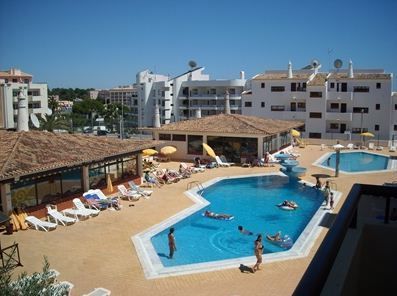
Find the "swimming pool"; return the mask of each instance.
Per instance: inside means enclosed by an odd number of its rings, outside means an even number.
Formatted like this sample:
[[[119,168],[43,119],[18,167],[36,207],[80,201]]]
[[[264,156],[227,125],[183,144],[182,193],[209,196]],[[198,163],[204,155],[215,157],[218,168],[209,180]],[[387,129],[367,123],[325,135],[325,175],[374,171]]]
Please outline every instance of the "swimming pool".
[[[281,230],[283,234],[288,234],[295,243],[289,251],[264,240],[264,260],[268,261],[305,256],[314,242],[319,230],[319,221],[327,211],[322,209],[323,196],[319,191],[295,181],[290,183],[288,177],[280,173],[262,175],[219,178],[206,183],[203,197],[197,194],[197,190],[188,190],[187,195],[197,203],[193,206],[157,225],[133,237],[133,241],[146,276],[150,278],[179,274],[198,272],[234,267],[242,263],[252,264],[255,260],[253,256],[253,243],[256,237],[244,235],[238,232],[237,226],[242,225],[256,234],[260,233],[265,236]],[[178,249],[172,260],[167,258],[168,252],[167,234],[170,226],[175,227],[175,235]],[[219,213],[229,213],[235,216],[232,221],[223,221],[203,217],[202,213],[207,209]],[[295,211],[282,211],[276,205],[286,199],[294,199],[299,205],[299,209]],[[335,201],[339,199],[339,193],[335,192]]]
[[[370,173],[388,170],[392,169],[393,162],[388,156],[380,154],[358,151],[360,152],[340,152],[340,163],[339,168],[341,172],[354,174],[355,173]],[[315,162],[315,165],[323,167],[329,169],[335,170],[336,160],[336,153],[328,153]]]

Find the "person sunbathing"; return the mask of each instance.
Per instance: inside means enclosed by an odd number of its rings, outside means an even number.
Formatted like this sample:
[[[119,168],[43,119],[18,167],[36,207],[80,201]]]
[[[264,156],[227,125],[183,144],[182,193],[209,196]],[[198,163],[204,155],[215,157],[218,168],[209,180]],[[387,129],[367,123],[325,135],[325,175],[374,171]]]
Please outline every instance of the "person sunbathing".
[[[282,204],[282,206],[285,206],[293,208],[297,208],[299,206],[293,201],[284,200]]]
[[[215,213],[207,210],[204,212],[204,216],[211,218],[218,219],[223,219],[228,220],[233,218],[233,216],[228,214],[221,214]]]

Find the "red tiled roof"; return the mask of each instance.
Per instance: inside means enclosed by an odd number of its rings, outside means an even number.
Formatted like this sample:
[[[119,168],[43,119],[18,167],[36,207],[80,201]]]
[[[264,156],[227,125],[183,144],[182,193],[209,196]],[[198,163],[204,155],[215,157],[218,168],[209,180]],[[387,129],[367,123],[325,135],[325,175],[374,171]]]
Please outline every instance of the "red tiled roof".
[[[158,145],[163,142],[148,140],[123,140],[107,137],[102,137],[72,134],[60,134],[40,131],[18,132],[0,130],[0,181],[15,177],[67,167],[79,166],[84,163],[98,162],[108,158],[120,156],[136,152]]]
[[[233,134],[250,134],[271,135],[302,126],[305,123],[298,121],[292,121],[269,119],[252,116],[247,116],[236,114],[219,114],[210,116],[167,124],[159,128],[154,128],[151,130],[156,130],[160,132],[166,131],[191,132],[207,132]]]

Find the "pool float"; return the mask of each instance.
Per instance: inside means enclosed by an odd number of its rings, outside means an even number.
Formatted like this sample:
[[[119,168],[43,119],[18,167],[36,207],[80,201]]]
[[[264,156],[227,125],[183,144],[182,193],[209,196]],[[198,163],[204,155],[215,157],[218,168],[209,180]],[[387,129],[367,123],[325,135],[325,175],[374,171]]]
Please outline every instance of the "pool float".
[[[280,247],[284,248],[288,248],[292,247],[293,243],[292,239],[287,235],[285,235],[279,240],[275,240],[274,237],[267,235],[266,236],[267,240],[272,243]]]
[[[284,202],[277,205],[280,208],[284,210],[294,210],[298,208],[298,205],[293,201],[288,201],[288,202],[290,205],[285,205],[286,200],[285,202],[284,200]],[[293,206],[290,206],[291,204]]]
[[[222,220],[230,220],[234,219],[234,216],[231,216],[231,215],[227,217],[222,216],[219,214],[214,213],[212,216],[205,215],[205,213],[202,213],[202,216],[213,219]]]

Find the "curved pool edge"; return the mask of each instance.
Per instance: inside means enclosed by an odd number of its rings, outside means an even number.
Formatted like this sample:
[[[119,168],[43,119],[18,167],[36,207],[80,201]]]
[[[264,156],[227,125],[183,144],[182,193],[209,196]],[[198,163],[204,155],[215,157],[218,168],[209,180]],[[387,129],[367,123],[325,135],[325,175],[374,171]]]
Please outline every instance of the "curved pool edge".
[[[153,279],[171,276],[175,276],[234,268],[238,268],[241,264],[250,266],[256,263],[256,256],[243,257],[232,259],[222,260],[169,267],[164,267],[158,255],[151,242],[151,238],[157,234],[210,204],[207,200],[198,194],[199,188],[193,188],[183,193],[195,203],[187,208],[159,223],[154,225],[131,237],[132,242],[134,246],[145,276],[148,279]],[[292,248],[286,251],[279,252],[275,253],[263,254],[263,260],[264,264],[278,261],[291,260],[307,256],[321,232],[325,228],[320,225],[323,218],[329,211],[320,206],[295,242]],[[275,175],[287,177],[286,175],[280,172],[274,172],[272,173],[264,173],[245,175],[218,177],[203,183],[203,187],[205,188],[221,180],[228,179]],[[336,206],[340,199],[342,192],[334,191],[335,201],[334,206]],[[312,183],[300,181],[308,186],[315,186]]]
[[[350,172],[342,170],[339,170],[339,173],[342,173],[348,175],[368,174],[377,173],[384,173],[393,172],[396,170],[393,168],[389,168],[390,164],[389,163],[388,168],[380,170],[364,171],[354,172]],[[323,155],[318,159],[314,162],[311,164],[314,166],[322,168],[330,171],[335,172],[335,169],[320,164],[322,163],[335,152],[328,152]],[[381,156],[389,158],[389,162],[390,160],[390,156],[388,155],[379,153],[360,150],[358,151],[344,151],[340,153],[352,153],[363,152],[367,153]]]

